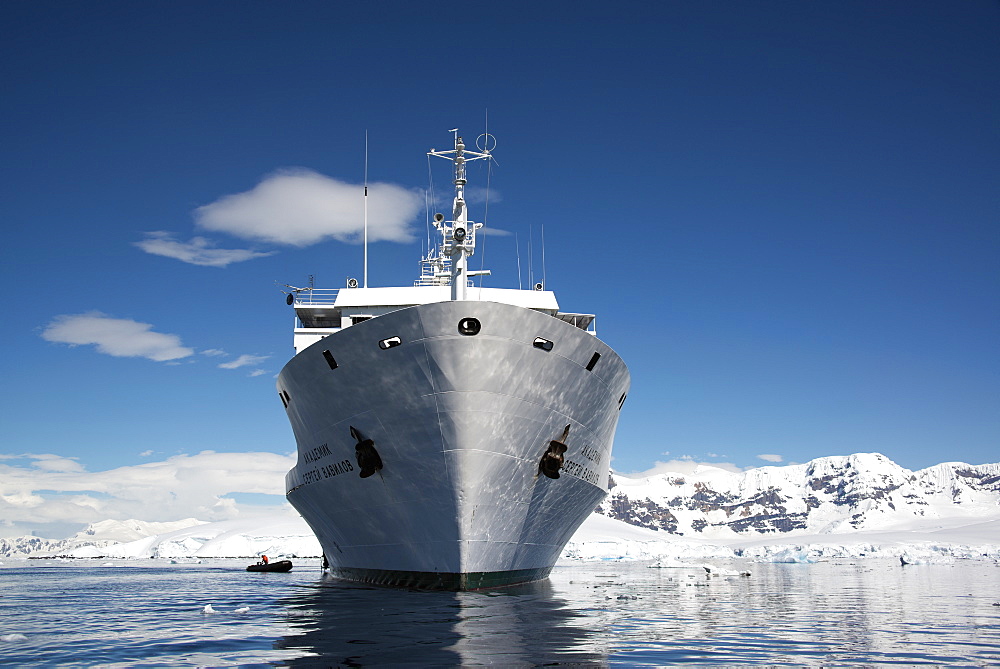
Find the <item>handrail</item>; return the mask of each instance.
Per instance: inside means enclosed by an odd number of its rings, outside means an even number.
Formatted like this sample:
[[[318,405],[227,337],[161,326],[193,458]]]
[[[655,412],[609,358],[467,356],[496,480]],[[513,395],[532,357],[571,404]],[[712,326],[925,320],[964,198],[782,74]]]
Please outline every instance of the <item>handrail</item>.
[[[314,288],[299,291],[295,293],[294,306],[321,305],[323,306],[334,305],[340,289],[326,289]]]

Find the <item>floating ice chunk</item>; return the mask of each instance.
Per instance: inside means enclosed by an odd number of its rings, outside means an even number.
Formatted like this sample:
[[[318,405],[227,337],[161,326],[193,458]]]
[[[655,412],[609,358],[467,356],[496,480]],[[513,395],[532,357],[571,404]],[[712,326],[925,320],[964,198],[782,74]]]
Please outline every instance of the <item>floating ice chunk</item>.
[[[7,634],[0,635],[0,641],[5,642],[12,642],[27,641],[27,637],[25,635],[18,633],[13,633]]]
[[[244,614],[249,612],[250,611],[250,607],[246,606],[238,608],[233,612],[239,614]]]
[[[710,565],[703,565],[703,567],[709,576],[715,577],[724,576],[730,577],[733,576],[738,576],[747,577],[751,576],[751,572],[747,570],[736,570],[712,566]]]
[[[771,554],[767,560],[774,563],[788,563],[811,564],[816,562],[815,558],[810,557],[806,551],[796,548],[786,548]]]
[[[211,604],[207,604],[209,605],[205,605],[201,612],[204,614],[214,614],[218,612],[213,608]]]
[[[951,556],[936,554],[937,553],[921,554],[907,551],[900,555],[899,559],[901,566],[912,565],[929,565],[951,564],[955,561]]]

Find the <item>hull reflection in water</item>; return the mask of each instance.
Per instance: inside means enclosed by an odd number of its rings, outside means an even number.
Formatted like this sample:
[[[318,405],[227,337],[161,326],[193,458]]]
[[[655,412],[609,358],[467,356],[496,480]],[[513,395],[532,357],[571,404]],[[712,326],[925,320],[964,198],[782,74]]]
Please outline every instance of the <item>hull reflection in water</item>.
[[[988,562],[900,567],[897,562],[870,560],[855,565],[830,563],[803,565],[738,563],[725,566],[752,570],[752,577],[709,577],[701,566],[654,570],[644,563],[603,562],[557,566],[549,581],[493,591],[456,593],[401,591],[373,588],[330,579],[283,601],[289,633],[274,646],[300,656],[288,664],[469,666],[481,664],[520,666],[554,664],[661,666],[688,663],[715,665],[863,665],[888,663],[994,665],[1000,662],[1000,611],[993,605],[1000,585],[1000,569]]]
[[[586,626],[587,618],[556,595],[548,581],[511,586],[492,592],[427,592],[375,588],[331,579],[321,586],[285,602],[289,623],[301,633],[276,642],[275,649],[305,653],[302,657],[286,662],[290,666],[316,666],[317,656],[330,666],[405,665],[440,666],[466,666],[493,664],[525,667],[558,659],[560,663],[598,665],[606,663],[606,656],[596,649],[595,630]]]

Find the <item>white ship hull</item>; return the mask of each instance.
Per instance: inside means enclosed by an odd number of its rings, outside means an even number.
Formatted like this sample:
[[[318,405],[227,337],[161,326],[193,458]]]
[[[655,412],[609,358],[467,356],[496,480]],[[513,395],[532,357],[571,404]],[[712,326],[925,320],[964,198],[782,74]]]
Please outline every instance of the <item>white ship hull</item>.
[[[513,305],[482,301],[447,301],[404,308],[340,330],[301,351],[280,372],[278,383],[298,445],[299,461],[286,477],[287,498],[315,531],[335,576],[390,585],[464,590],[537,580],[546,577],[568,540],[607,493],[610,454],[619,412],[629,385],[629,372],[617,354],[593,335],[547,314]],[[538,465],[554,439],[567,445],[558,479],[541,474]],[[362,479],[356,446],[371,439],[383,466],[375,474]],[[476,318],[482,328],[474,334],[460,334],[459,321]]]

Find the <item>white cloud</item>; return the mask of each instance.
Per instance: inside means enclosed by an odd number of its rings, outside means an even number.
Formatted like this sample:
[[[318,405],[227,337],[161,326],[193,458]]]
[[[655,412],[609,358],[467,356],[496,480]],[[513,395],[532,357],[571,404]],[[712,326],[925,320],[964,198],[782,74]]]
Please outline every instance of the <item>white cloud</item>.
[[[141,457],[147,457],[151,456],[154,452],[153,450],[148,450],[148,449],[144,451],[139,453],[140,458]]]
[[[224,249],[214,248],[215,243],[203,237],[197,236],[186,242],[176,241],[170,233],[161,231],[146,232],[146,239],[133,244],[148,253],[175,259],[192,264],[202,266],[223,267],[235,262],[241,262],[255,258],[273,255],[274,252],[261,252],[244,249]]]
[[[46,454],[37,456],[35,466],[43,470],[53,472],[80,472],[84,471],[83,466],[75,459]]]
[[[251,190],[223,197],[195,210],[196,222],[202,229],[230,234],[245,239],[302,247],[330,239],[358,243],[361,239],[364,222],[364,199],[362,185],[346,183],[305,169],[285,169],[266,177]],[[424,204],[420,193],[393,184],[373,183],[368,185],[368,238],[370,242],[385,240],[401,242],[411,241],[413,236],[409,225]]]
[[[191,517],[207,520],[221,520],[234,517],[248,509],[225,495],[236,493],[260,493],[279,496],[275,501],[284,506],[284,475],[295,464],[296,456],[270,453],[218,453],[206,451],[195,455],[179,455],[160,462],[153,462],[96,472],[88,472],[74,462],[78,469],[53,470],[50,464],[66,462],[68,458],[47,454],[0,455],[0,518],[4,519],[2,535],[11,536],[68,524],[80,525],[107,519],[123,520],[133,518],[151,521],[168,521]]]
[[[783,457],[779,455],[775,454],[760,454],[756,456],[759,459],[769,462],[779,463],[783,461]]]
[[[193,349],[182,346],[180,338],[176,335],[153,332],[152,325],[127,319],[117,319],[98,312],[90,312],[85,314],[56,316],[46,327],[40,336],[47,341],[75,345],[96,345],[98,352],[118,357],[142,357],[161,362],[183,358],[193,355]]]
[[[228,354],[224,351],[219,349],[207,349],[199,352],[202,355],[213,357],[224,356]]]
[[[683,456],[682,458],[668,461],[657,461],[650,469],[638,472],[624,473],[629,478],[642,478],[664,474],[675,474],[690,475],[702,467],[716,468],[735,473],[743,472],[745,470],[731,463],[719,462],[702,463],[696,461],[689,456]]]
[[[271,356],[257,356],[246,354],[240,356],[235,360],[219,364],[218,367],[224,369],[236,369],[242,367],[255,365],[268,359]]]
[[[263,375],[267,373],[267,370],[257,369],[249,373],[250,378],[251,377],[255,377]]]

